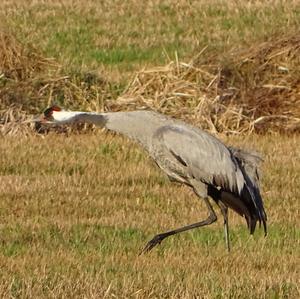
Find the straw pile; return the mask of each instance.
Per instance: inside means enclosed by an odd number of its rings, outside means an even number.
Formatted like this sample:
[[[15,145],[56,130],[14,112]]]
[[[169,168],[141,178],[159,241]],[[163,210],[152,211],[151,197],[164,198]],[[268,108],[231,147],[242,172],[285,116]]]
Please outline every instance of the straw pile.
[[[137,73],[122,95],[115,100],[110,92],[109,83],[95,74],[85,73],[65,75],[62,66],[51,59],[44,58],[34,48],[20,44],[11,34],[0,30],[0,132],[4,135],[26,134],[32,132],[32,127],[22,124],[22,120],[30,118],[33,114],[37,114],[53,102],[69,109],[78,109],[94,111],[109,111],[144,109],[152,109],[188,121],[212,132],[241,133],[277,131],[284,132],[300,132],[300,34],[291,35],[282,39],[274,39],[246,50],[235,50],[226,55],[226,59],[215,55],[206,55],[209,50],[205,49],[190,62],[172,61],[165,66],[143,70]]]
[[[299,78],[300,70],[300,34],[280,39],[271,40],[246,50],[234,50],[225,59],[221,60],[216,57],[204,58],[199,55],[192,62],[184,63],[177,60],[163,67],[140,71],[122,96],[117,101],[110,103],[109,108],[114,109],[144,109],[149,108],[187,120],[213,132],[242,133],[255,131],[263,133],[268,131],[295,132],[300,132],[300,82]]]

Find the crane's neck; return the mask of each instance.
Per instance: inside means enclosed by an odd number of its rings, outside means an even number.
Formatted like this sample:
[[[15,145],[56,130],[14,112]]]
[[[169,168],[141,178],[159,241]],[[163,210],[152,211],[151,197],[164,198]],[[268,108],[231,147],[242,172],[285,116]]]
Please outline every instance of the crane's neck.
[[[155,112],[149,111],[116,112],[103,113],[85,112],[59,111],[61,112],[53,112],[54,120],[59,123],[66,123],[79,122],[90,123],[100,127],[104,127],[112,131],[123,134],[140,143],[147,149],[150,143],[150,140],[157,129],[168,122],[169,123],[173,121],[172,119],[164,115]]]

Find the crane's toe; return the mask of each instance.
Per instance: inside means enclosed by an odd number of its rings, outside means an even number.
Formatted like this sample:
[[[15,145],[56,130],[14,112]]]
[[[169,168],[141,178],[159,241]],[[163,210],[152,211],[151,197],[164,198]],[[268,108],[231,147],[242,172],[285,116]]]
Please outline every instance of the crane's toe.
[[[140,255],[150,251],[151,250],[157,245],[159,245],[165,237],[163,234],[159,234],[154,237],[154,238],[149,241],[140,253]]]

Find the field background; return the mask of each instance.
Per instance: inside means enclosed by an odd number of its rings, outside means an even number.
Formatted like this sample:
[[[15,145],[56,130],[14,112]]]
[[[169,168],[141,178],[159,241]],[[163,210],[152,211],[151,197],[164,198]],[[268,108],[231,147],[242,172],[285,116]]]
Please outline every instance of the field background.
[[[105,132],[86,130],[79,132],[37,134],[30,128],[20,130],[6,117],[25,117],[38,112],[54,101],[72,108],[95,110],[108,109],[105,98],[113,102],[127,90],[137,71],[168,65],[172,61],[182,60],[189,61],[201,53],[204,60],[209,61],[216,55],[226,65],[227,53],[235,49],[248,49],[252,46],[297,33],[300,23],[300,5],[296,1],[177,1],[126,1],[23,1],[13,0],[0,2],[1,31],[7,35],[0,35],[0,108],[1,112],[0,163],[0,298],[300,298],[300,222],[299,195],[300,167],[299,134],[268,131],[258,135],[250,131],[222,132],[217,135],[226,143],[256,150],[262,153],[264,160],[262,167],[262,193],[268,215],[269,234],[266,239],[259,228],[254,236],[249,236],[243,219],[230,212],[232,251],[229,255],[225,250],[222,219],[212,226],[169,238],[147,255],[138,256],[139,250],[157,233],[202,219],[207,215],[203,203],[186,187],[170,183],[140,148],[124,138]],[[300,67],[299,60],[288,61],[289,56],[284,64],[297,70],[291,74],[296,83]],[[298,104],[299,91],[295,87],[294,107]],[[268,78],[270,85],[275,77],[270,73]],[[299,120],[300,115],[294,114],[294,118]],[[280,86],[288,83],[282,80]]]

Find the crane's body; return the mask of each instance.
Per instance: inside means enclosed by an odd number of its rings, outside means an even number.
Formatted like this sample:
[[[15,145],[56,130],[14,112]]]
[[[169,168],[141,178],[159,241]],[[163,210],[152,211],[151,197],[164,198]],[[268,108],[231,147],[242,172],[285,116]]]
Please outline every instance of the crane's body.
[[[83,122],[90,123],[127,136],[136,141],[147,151],[161,169],[167,174],[170,179],[190,186],[198,196],[204,199],[210,215],[206,220],[155,236],[145,247],[143,251],[148,251],[158,244],[165,238],[171,235],[197,227],[210,224],[218,219],[209,200],[210,196],[220,208],[224,218],[225,238],[229,251],[228,222],[227,211],[229,207],[245,218],[251,234],[254,232],[257,221],[263,224],[266,234],[266,215],[259,189],[257,167],[260,158],[255,154],[228,147],[212,135],[193,126],[167,116],[151,111],[114,112],[104,113],[64,111],[54,106],[46,110],[44,114],[44,120],[60,124]]]

